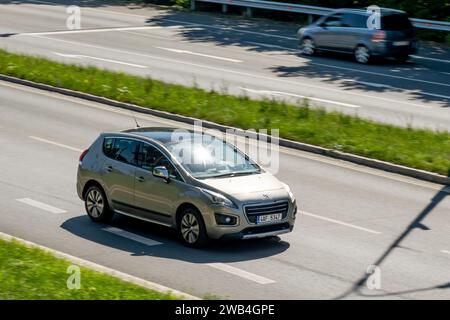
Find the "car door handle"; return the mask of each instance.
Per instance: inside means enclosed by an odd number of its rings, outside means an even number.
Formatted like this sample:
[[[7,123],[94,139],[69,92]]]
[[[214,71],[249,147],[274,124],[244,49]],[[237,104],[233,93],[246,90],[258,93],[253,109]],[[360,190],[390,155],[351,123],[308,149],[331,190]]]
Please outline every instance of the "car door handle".
[[[144,182],[145,180],[146,179],[142,176],[141,176],[136,179],[140,182]]]
[[[113,166],[109,165],[107,167],[106,165],[106,169],[108,172],[112,172],[113,170]]]

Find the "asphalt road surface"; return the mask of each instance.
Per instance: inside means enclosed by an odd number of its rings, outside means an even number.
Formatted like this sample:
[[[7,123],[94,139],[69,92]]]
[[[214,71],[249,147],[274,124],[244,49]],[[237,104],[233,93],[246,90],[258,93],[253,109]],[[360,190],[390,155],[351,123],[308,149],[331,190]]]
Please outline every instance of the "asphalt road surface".
[[[84,2],[81,11],[81,30],[67,30],[66,21],[69,16],[66,12],[67,5],[80,3],[78,1],[0,1],[0,48],[31,54],[37,54],[68,63],[88,64],[135,74],[148,76],[170,82],[191,85],[195,84],[203,88],[240,95],[244,94],[256,98],[266,97],[286,100],[295,104],[307,97],[314,106],[320,106],[367,118],[403,126],[424,127],[441,130],[450,130],[450,51],[437,47],[424,47],[406,64],[397,64],[392,61],[377,62],[373,65],[359,65],[350,58],[328,55],[309,58],[299,55],[295,34],[299,26],[260,20],[245,20],[238,17],[200,13],[180,12],[151,8],[133,8],[108,6],[106,2]]]
[[[401,299],[450,299],[450,189],[445,187],[303,152],[281,148],[278,178],[290,185],[300,204],[300,214],[293,233],[273,239],[225,243],[215,242],[203,251],[185,247],[170,230],[117,215],[110,225],[92,223],[84,212],[84,205],[77,197],[75,187],[78,156],[102,131],[128,128],[134,126],[134,120],[128,111],[7,83],[0,82],[0,203],[0,231],[152,281],[199,296],[241,299],[364,299],[368,298]],[[362,280],[372,265],[379,266],[380,289],[369,289]],[[140,124],[147,126],[187,126],[183,124],[143,115],[136,115]],[[60,279],[63,286],[67,279]]]

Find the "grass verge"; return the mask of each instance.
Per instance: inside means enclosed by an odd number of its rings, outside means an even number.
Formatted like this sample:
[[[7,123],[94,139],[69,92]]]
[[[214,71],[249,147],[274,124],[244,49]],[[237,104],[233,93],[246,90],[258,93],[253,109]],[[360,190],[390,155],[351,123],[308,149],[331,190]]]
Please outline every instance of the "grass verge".
[[[337,112],[327,112],[322,109],[310,108],[307,101],[303,101],[301,106],[288,105],[282,102],[269,100],[257,101],[244,96],[238,97],[222,93],[170,84],[152,79],[103,70],[98,68],[64,64],[37,57],[15,54],[0,50],[0,73],[24,79],[92,94],[145,107],[198,118],[245,129],[279,128],[280,137],[381,160],[450,176],[450,133],[397,127],[390,125],[382,124]]]
[[[81,267],[80,289],[67,289],[68,274],[66,269],[73,263],[56,257],[49,253],[37,248],[31,248],[14,241],[0,240],[0,300],[22,299],[31,300],[81,299],[98,300],[102,299],[139,300],[143,299],[150,300],[157,300],[178,299],[169,293],[163,293],[147,289],[121,280],[117,278]]]

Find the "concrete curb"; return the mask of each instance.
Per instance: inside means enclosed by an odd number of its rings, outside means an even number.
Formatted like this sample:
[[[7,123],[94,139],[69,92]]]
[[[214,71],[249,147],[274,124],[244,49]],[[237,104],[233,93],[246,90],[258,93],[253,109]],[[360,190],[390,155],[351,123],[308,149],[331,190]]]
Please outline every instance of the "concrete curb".
[[[199,298],[188,294],[162,285],[139,278],[113,269],[61,252],[35,243],[7,234],[0,232],[0,239],[10,242],[12,241],[16,241],[30,248],[37,248],[49,253],[50,253],[59,258],[67,260],[79,266],[85,267],[92,270],[115,277],[127,282],[149,289],[165,293],[169,292],[173,295],[189,300],[202,300]]]
[[[120,102],[106,98],[93,95],[72,90],[34,82],[0,74],[0,80],[28,86],[35,88],[91,101],[150,115],[185,123],[192,124],[197,121],[201,121],[203,127],[218,130],[224,132],[227,130],[235,130],[236,135],[248,136],[248,133],[241,129],[222,125],[208,121],[166,112],[142,107],[127,103]],[[294,141],[280,138],[279,145],[281,146],[326,156],[389,172],[403,175],[435,183],[439,184],[450,185],[450,178],[439,174],[382,161],[355,155]],[[253,138],[263,137],[266,135],[260,134],[255,134]]]

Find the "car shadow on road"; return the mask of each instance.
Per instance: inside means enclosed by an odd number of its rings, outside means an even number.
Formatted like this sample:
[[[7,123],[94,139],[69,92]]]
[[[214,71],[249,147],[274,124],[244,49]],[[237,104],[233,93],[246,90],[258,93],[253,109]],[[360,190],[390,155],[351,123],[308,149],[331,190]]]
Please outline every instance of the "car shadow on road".
[[[287,78],[305,77],[311,79],[316,79],[324,83],[338,85],[342,90],[350,91],[355,89],[371,93],[402,93],[408,96],[408,102],[425,104],[435,103],[444,108],[450,107],[450,100],[448,94],[448,75],[432,73],[421,63],[411,60],[403,63],[399,63],[391,59],[378,59],[368,65],[362,66],[352,62],[353,56],[335,53],[323,53],[313,57],[306,57],[299,55],[303,61],[296,66],[288,65],[276,65],[267,69],[278,77]]]
[[[226,263],[261,259],[279,254],[285,251],[289,248],[289,243],[283,241],[278,237],[239,241],[220,241],[214,240],[204,248],[200,249],[189,248],[182,243],[178,238],[175,230],[121,215],[116,215],[112,221],[108,224],[93,223],[86,214],[67,219],[60,227],[77,236],[96,243],[122,251],[129,252],[131,256],[151,256],[184,261],[192,263],[215,263],[217,262]],[[103,229],[109,227],[115,227],[162,243],[162,245],[149,246],[108,232]]]

